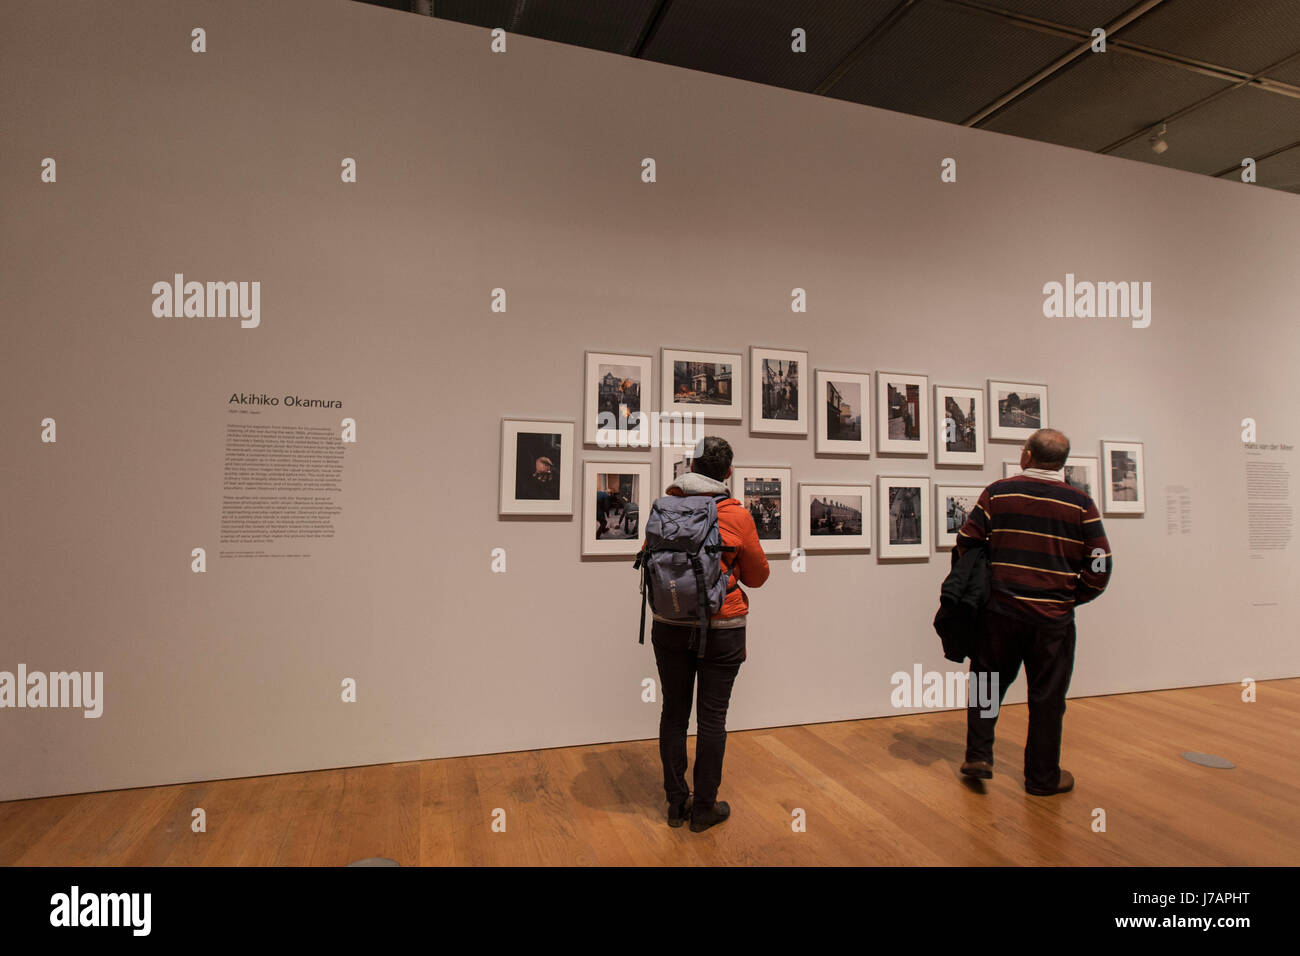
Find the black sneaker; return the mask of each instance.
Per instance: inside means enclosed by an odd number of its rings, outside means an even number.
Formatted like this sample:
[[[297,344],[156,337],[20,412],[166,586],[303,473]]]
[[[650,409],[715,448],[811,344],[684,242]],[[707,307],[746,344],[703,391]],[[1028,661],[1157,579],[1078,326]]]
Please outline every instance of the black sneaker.
[[[692,812],[690,828],[692,832],[701,832],[728,819],[730,812],[729,804],[724,801],[718,801],[709,810],[702,810],[696,809]]]
[[[693,807],[693,796],[688,794],[687,798],[680,804],[670,804],[668,812],[668,825],[675,828],[680,828],[688,817],[690,817]]]

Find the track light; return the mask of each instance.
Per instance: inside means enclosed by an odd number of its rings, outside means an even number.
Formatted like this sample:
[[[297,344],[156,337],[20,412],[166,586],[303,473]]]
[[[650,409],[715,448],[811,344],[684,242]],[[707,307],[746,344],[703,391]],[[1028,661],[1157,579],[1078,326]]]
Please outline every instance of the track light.
[[[1149,140],[1152,151],[1158,154],[1164,153],[1168,148],[1168,143],[1165,138],[1167,130],[1167,124],[1162,124],[1158,133],[1153,133]]]

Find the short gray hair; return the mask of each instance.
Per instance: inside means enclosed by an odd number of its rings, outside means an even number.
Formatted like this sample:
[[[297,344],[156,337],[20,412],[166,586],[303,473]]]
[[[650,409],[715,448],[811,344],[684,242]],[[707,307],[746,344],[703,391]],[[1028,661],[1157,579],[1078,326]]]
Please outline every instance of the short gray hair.
[[[1036,430],[1028,439],[1026,445],[1035,463],[1049,470],[1059,470],[1068,459],[1071,449],[1068,437],[1058,430],[1047,428]]]

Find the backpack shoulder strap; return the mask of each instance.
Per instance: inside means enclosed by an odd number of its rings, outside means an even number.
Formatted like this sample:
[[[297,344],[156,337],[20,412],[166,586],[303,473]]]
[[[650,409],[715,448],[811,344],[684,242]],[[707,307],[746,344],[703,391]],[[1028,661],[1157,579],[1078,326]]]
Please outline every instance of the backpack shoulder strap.
[[[728,546],[720,543],[716,545],[705,546],[702,550],[711,554],[717,554],[736,550],[735,546]],[[716,507],[718,503],[729,499],[730,495],[718,493],[710,496],[715,508],[715,523],[717,520]],[[719,539],[721,539],[721,533],[719,527]]]
[[[644,644],[644,639],[648,586],[648,576],[649,572],[647,550],[644,548],[639,551],[633,564],[634,569],[640,571],[642,597],[640,623],[638,634],[638,644]]]
[[[734,545],[721,544],[717,549],[722,555],[723,568],[730,579],[735,573],[734,563],[736,555],[739,549]],[[715,502],[730,500],[732,496],[724,494],[713,495]],[[726,591],[729,594],[741,587],[737,579],[734,583],[730,583]]]
[[[642,599],[640,621],[638,636],[638,643],[644,645],[644,639],[646,612],[649,585],[648,578],[648,566],[643,565],[641,570],[642,584]]]

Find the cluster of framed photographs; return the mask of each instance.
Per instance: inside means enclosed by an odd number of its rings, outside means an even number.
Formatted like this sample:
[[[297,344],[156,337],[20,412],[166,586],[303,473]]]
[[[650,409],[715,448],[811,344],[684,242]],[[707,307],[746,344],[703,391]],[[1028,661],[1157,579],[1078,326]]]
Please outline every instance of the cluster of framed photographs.
[[[929,384],[927,375],[906,372],[811,369],[806,351],[752,346],[747,361],[742,354],[663,348],[660,358],[660,411],[667,415],[701,415],[706,422],[743,424],[747,367],[750,434],[807,435],[812,429],[818,454],[868,457],[873,454],[929,456],[932,424],[937,465],[984,465],[984,439],[992,441],[1020,441],[1048,422],[1048,390],[1045,384],[988,380],[984,388]],[[652,356],[588,351],[584,398],[583,443],[623,449],[651,448]],[[991,415],[985,423],[986,396]]]
[[[663,348],[659,365],[660,411],[667,415],[700,415],[705,422],[742,424],[747,394],[751,435],[814,436],[817,456],[928,456],[933,445],[935,466],[984,467],[986,442],[1021,442],[1048,423],[1048,387],[1044,384],[989,379],[983,387],[931,385],[926,374],[810,369],[807,352],[754,346],[748,355]],[[879,476],[871,483],[792,483],[790,466],[736,466],[731,483],[732,494],[750,511],[768,554],[788,554],[797,540],[808,551],[872,551],[873,515],[880,558],[927,558],[932,547],[949,548],[983,487],[936,483],[932,502],[930,477]],[[587,351],[580,444],[618,452],[660,450],[660,472],[655,482],[647,460],[589,460],[582,462],[583,555],[632,554],[639,545],[642,518],[661,491],[689,469],[694,446],[664,443],[654,412],[653,357],[644,355]],[[572,516],[579,441],[574,421],[503,419],[499,513],[504,516]],[[1101,458],[1071,457],[1065,466],[1064,479],[1099,500],[1104,514],[1145,513],[1142,443],[1102,441]],[[1018,462],[1004,462],[1004,477],[1019,472]]]

